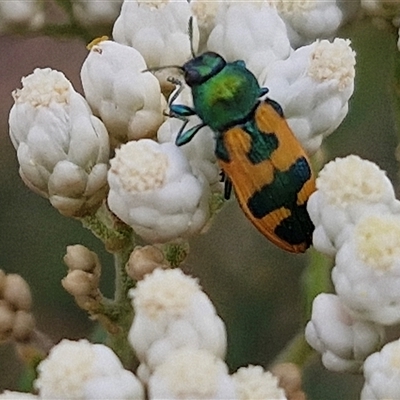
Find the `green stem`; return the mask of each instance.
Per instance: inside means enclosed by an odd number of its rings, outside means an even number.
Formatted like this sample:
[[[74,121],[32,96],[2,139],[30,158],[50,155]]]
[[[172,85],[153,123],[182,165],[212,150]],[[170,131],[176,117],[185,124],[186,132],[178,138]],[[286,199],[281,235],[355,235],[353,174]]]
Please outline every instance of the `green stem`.
[[[314,298],[319,294],[323,292],[332,292],[332,287],[330,275],[332,264],[332,259],[317,251],[313,247],[309,251],[309,262],[303,273],[301,282],[303,306],[303,321],[304,325],[311,317],[312,305]]]
[[[312,349],[308,344],[305,339],[304,333],[299,333],[294,337],[280,353],[275,359],[272,365],[275,365],[283,363],[292,363],[296,364],[299,368],[303,368],[314,353]]]
[[[303,367],[314,352],[305,340],[304,333],[304,328],[311,316],[312,304],[314,299],[319,293],[331,291],[331,286],[330,273],[332,262],[329,258],[318,252],[313,248],[309,250],[309,262],[303,273],[301,282],[303,306],[301,329],[300,331],[274,360],[273,364],[284,363],[288,362],[297,364],[299,367]]]
[[[108,208],[106,204],[103,204],[94,215],[86,216],[80,220],[85,228],[90,229],[95,236],[102,240],[105,245],[107,251],[111,253],[117,253],[128,248],[132,248],[136,245],[141,244],[141,239],[135,234],[131,228],[116,217]]]
[[[134,368],[137,363],[134,353],[128,341],[128,335],[133,319],[133,311],[128,294],[129,290],[135,285],[132,279],[127,275],[125,266],[134,247],[129,246],[114,255],[115,263],[115,271],[116,275],[115,282],[115,293],[114,300],[108,306],[108,311],[112,313],[109,316],[116,324],[119,328],[115,334],[109,334],[106,342],[109,347],[112,348],[119,357],[124,366],[128,368]]]

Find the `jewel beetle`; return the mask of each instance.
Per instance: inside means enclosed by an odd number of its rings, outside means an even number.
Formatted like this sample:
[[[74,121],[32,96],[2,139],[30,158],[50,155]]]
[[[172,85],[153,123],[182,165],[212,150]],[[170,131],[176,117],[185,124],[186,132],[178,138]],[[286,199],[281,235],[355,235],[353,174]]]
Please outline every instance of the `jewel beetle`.
[[[180,67],[186,84],[191,88],[193,99],[193,107],[174,103],[180,90],[171,98],[169,115],[184,121],[176,139],[176,144],[180,146],[188,143],[202,127],[209,126],[215,133],[216,144],[215,152],[221,168],[226,178],[226,198],[231,184],[240,205],[249,220],[274,244],[287,251],[296,253],[303,252],[310,246],[314,227],[306,209],[307,200],[315,188],[315,179],[308,157],[286,122],[282,109],[278,103],[266,96],[268,89],[260,87],[255,76],[247,69],[243,61],[228,62],[219,54],[212,52],[206,52],[193,58]],[[196,114],[203,122],[186,130],[188,117]],[[178,80],[172,79],[173,83],[183,85]]]

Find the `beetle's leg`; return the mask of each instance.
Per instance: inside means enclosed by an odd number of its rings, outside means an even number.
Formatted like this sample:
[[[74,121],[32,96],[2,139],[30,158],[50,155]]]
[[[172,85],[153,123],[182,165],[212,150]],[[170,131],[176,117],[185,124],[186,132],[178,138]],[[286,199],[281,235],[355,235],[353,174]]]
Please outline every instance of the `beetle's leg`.
[[[225,200],[229,200],[231,195],[232,189],[232,183],[230,179],[223,173],[224,177],[224,196]]]
[[[176,146],[180,146],[190,142],[197,132],[206,125],[203,123],[196,125],[189,129],[185,131],[184,130],[189,120],[185,120],[185,121],[180,130],[175,141]]]

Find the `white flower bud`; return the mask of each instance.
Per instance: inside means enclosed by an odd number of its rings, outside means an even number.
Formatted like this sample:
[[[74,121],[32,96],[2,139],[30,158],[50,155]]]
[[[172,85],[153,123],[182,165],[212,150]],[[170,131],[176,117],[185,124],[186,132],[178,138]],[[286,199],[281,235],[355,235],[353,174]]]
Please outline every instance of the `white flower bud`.
[[[33,30],[39,29],[45,23],[45,13],[43,9],[43,4],[39,1],[14,0],[12,1],[0,1],[0,32],[7,32],[7,30],[17,28],[21,29],[21,27]]]
[[[215,26],[211,32],[207,44],[207,50],[219,53],[228,61],[242,60],[246,63],[246,67],[258,77],[264,69],[277,60],[285,59],[289,56],[291,49],[284,24],[274,8],[263,2],[256,3],[252,2],[232,2],[226,7],[222,7],[216,17]]]
[[[153,0],[149,1],[145,0],[125,0],[122,6],[120,15],[114,24],[113,33],[113,37],[116,42],[133,47],[141,53],[145,60],[149,68],[170,65],[182,65],[191,58],[190,43],[188,32],[188,23],[191,15],[189,3],[185,0]],[[197,26],[194,23],[193,42],[194,51],[197,51],[198,35]]]
[[[331,1],[300,0],[296,1],[290,0],[267,0],[270,4],[276,7],[280,16],[286,24],[288,34],[292,47],[296,48],[302,45],[308,44],[317,39],[328,38],[332,37],[342,22],[343,15],[335,0]]]
[[[77,0],[72,1],[72,7],[75,18],[83,25],[86,26],[112,25],[118,16],[121,8],[122,0],[107,0],[97,1]]]
[[[203,350],[188,348],[175,350],[161,365],[160,364],[150,378],[148,383],[149,393],[149,399],[165,399],[174,400],[187,399],[210,400],[208,399],[223,400],[228,399],[233,400],[237,399],[235,392],[235,387],[232,379],[228,373],[228,369],[225,363],[213,354]]]
[[[223,7],[225,10],[229,3],[229,1],[218,1],[192,0],[190,3],[191,11],[193,15],[196,19],[198,25],[200,37],[199,49],[199,53],[206,51],[206,46],[208,38],[212,30],[215,26],[216,20],[217,15],[221,12]]]
[[[316,182],[317,191],[312,194],[307,205],[308,212],[315,226],[313,237],[313,243],[317,250],[333,256],[341,243],[345,228],[350,227],[365,213],[370,213],[373,209],[385,213],[400,213],[400,203],[396,200],[393,187],[386,175],[377,165],[354,155],[343,158],[338,158],[325,165],[320,172]]]
[[[22,79],[23,88],[13,91],[15,103],[10,112],[9,120],[11,140],[17,151],[21,177],[30,189],[47,198],[63,214],[69,216],[82,216],[98,208],[107,193],[107,167],[109,151],[108,134],[102,122],[91,114],[90,108],[83,97],[74,90],[71,84],[60,71],[45,69],[36,69],[34,73]]]
[[[130,140],[146,137],[154,137],[158,128],[164,120],[163,113],[165,106],[165,100],[161,93],[157,78],[149,72],[144,72],[147,68],[145,61],[139,52],[133,48],[110,41],[106,40],[94,42],[90,47],[90,52],[82,66],[81,77],[85,96],[95,115],[99,116],[105,124],[110,135],[113,148]]]
[[[248,367],[239,368],[236,373],[233,374],[232,377],[236,385],[236,392],[239,400],[261,400],[265,399],[286,400],[285,391],[281,388],[279,386],[278,378],[274,376],[271,372],[266,371],[260,366],[249,365]]]
[[[35,386],[39,391],[40,399],[75,399],[96,400],[100,399],[119,400],[144,399],[144,391],[142,385],[132,373],[124,369],[120,361],[110,348],[100,344],[91,344],[87,340],[71,341],[64,339],[51,350],[47,358],[39,364],[38,369],[39,376],[35,382]]]
[[[320,146],[323,139],[334,131],[342,122],[348,111],[348,101],[353,92],[355,72],[355,54],[350,45],[350,41],[337,38],[331,43],[325,40],[315,42],[308,46],[302,47],[292,53],[289,58],[274,62],[272,66],[266,67],[261,77],[264,86],[269,88],[268,96],[279,103],[284,111],[285,116],[290,127],[307,152],[314,153]]]
[[[333,294],[329,294],[321,293],[313,300],[312,316],[306,327],[305,334],[307,342],[315,349],[322,354],[322,362],[326,368],[333,371],[348,372],[357,372],[361,369],[363,361],[382,344],[384,336],[384,331],[382,327],[376,324],[370,322],[359,320],[353,317],[341,302],[339,297]]]
[[[362,390],[360,400],[367,400],[398,399],[400,395],[400,340],[395,341],[387,344],[380,351],[369,356],[364,363],[364,372],[365,382]]]
[[[400,323],[400,215],[376,213],[372,213],[360,219],[353,229],[347,231],[347,238],[343,242],[336,255],[335,266],[332,272],[332,279],[337,293],[341,300],[352,312],[360,318],[385,325],[391,325]]]
[[[187,276],[179,269],[162,270],[157,268],[153,273],[145,276],[143,280],[139,281],[136,288],[131,290],[132,302],[135,312],[134,320],[128,338],[140,361],[152,371],[180,348],[204,349],[218,357],[222,358],[225,354],[226,346],[226,336],[225,327],[222,321],[217,315],[212,303],[207,296],[201,289],[196,279]]]
[[[207,126],[201,129],[193,138],[190,142],[180,147],[183,153],[189,161],[193,171],[199,171],[204,175],[211,186],[218,185],[220,178],[219,169],[215,154],[215,133]],[[157,139],[159,143],[164,143],[169,142],[174,143],[183,123],[179,118],[168,118],[160,127],[157,134]],[[174,102],[174,104],[182,104],[193,108],[193,103],[191,90],[187,85]],[[186,130],[201,123],[200,118],[195,115],[190,117],[185,129]],[[174,91],[171,95],[173,97]]]
[[[179,148],[171,143],[160,144],[148,139],[129,142],[116,151],[116,156],[111,161],[111,166],[108,177],[110,188],[108,203],[111,210],[123,221],[132,227],[142,238],[151,243],[158,243],[192,235],[200,232],[208,220],[209,211],[208,207],[209,187],[202,175],[195,176],[192,172],[189,164]]]

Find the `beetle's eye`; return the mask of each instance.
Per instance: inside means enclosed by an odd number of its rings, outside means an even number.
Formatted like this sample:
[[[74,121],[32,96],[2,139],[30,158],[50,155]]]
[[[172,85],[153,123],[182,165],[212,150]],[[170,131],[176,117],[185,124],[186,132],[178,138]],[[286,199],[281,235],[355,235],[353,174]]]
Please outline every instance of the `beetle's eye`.
[[[190,69],[185,71],[184,78],[186,82],[189,86],[193,86],[191,85],[198,83],[200,78],[201,78],[200,73],[195,69]]]

